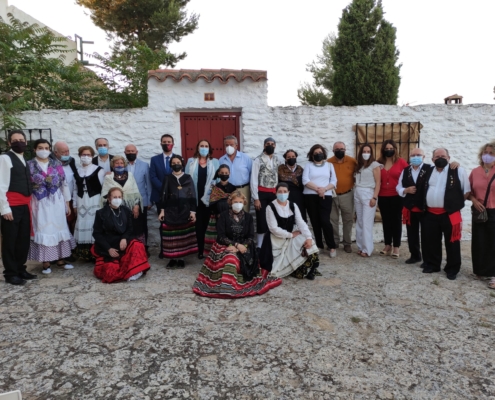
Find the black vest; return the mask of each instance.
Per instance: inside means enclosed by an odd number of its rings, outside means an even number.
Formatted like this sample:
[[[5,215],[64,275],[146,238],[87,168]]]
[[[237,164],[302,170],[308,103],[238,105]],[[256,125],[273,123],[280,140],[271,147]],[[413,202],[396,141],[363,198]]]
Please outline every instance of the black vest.
[[[417,178],[417,180],[415,183],[414,181],[411,170],[412,167],[408,167],[403,171],[402,186],[403,188],[407,188],[415,185],[417,189],[423,185],[425,177],[428,173],[428,171],[433,167],[429,164],[423,164]],[[421,200],[418,189],[415,194],[407,194],[403,199],[403,206],[410,210],[415,206],[421,205]]]
[[[448,164],[445,168],[448,168],[448,175],[444,198],[444,208],[448,214],[450,214],[459,211],[463,208],[465,203],[464,194],[461,185],[457,169],[451,169]],[[424,180],[420,193],[420,198],[423,202],[420,206],[421,210],[426,210],[426,197],[429,186],[429,181],[432,174],[436,167],[432,167],[425,175]]]
[[[8,191],[12,192],[16,192],[21,194],[25,196],[30,196],[32,192],[31,181],[31,175],[28,166],[23,164],[16,154],[10,151],[6,154],[11,158],[12,164],[10,179],[10,183]]]
[[[294,204],[293,202],[289,202],[289,207],[293,214],[290,217],[286,218],[281,217],[276,210],[275,206],[272,201],[269,205],[272,210],[277,221],[277,226],[289,232],[292,232],[294,226],[295,220],[295,213]]]
[[[81,178],[77,172],[74,173],[74,177],[77,188],[78,197],[82,198],[84,194],[84,183],[86,186],[87,192],[90,198],[96,195],[101,194],[102,186],[98,176],[98,172],[103,168],[99,167],[89,176]]]

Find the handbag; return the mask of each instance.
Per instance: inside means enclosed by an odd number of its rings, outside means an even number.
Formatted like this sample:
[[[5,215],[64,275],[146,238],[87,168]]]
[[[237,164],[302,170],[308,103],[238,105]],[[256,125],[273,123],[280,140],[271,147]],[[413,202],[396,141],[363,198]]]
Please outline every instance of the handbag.
[[[472,208],[473,223],[485,223],[488,219],[488,214],[486,210],[487,201],[490,193],[490,189],[491,185],[495,178],[495,174],[491,179],[488,185],[485,197],[483,204],[484,208],[483,211],[478,211],[473,205]]]

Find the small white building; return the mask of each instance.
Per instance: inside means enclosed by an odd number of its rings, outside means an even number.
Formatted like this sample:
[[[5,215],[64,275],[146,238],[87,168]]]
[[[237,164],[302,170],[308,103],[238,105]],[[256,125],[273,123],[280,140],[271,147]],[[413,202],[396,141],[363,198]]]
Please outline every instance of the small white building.
[[[8,14],[12,14],[15,18],[23,22],[26,22],[30,24],[36,24],[41,27],[46,27],[52,31],[56,36],[65,38],[66,42],[67,50],[71,50],[71,52],[64,53],[64,64],[67,65],[71,64],[73,61],[77,59],[77,53],[76,51],[77,47],[75,41],[54,30],[23,11],[14,6],[9,6],[8,0],[0,0],[0,16],[4,22],[9,23],[10,19]],[[54,53],[53,58],[59,57],[61,53]]]

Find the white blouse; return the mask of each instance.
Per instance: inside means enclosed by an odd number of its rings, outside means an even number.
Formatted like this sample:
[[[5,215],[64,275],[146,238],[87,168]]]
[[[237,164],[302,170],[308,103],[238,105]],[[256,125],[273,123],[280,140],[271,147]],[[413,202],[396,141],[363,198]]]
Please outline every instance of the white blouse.
[[[77,170],[78,175],[82,178],[90,176],[98,167],[98,166],[91,163],[90,165],[84,166],[79,167]],[[77,208],[78,193],[78,189],[76,184],[74,184],[73,192],[72,196],[73,202],[73,208]],[[100,182],[102,185],[106,174],[104,169],[102,168],[98,173],[98,178]]]
[[[355,176],[356,180],[355,186],[362,188],[369,188],[374,189],[376,185],[375,179],[373,174],[373,170],[378,167],[382,168],[384,166],[376,161],[374,161],[366,168],[362,168],[357,172]]]
[[[329,184],[332,184],[336,189],[337,185],[337,179],[334,168],[332,163],[325,162],[320,166],[315,165],[313,162],[309,162],[305,165],[302,177],[302,181],[303,185],[307,185],[310,181],[319,187],[325,187]],[[305,186],[302,194],[317,194],[316,191]],[[332,196],[332,190],[325,191],[325,196]]]
[[[288,239],[292,238],[292,232],[289,232],[279,227],[275,216],[270,206],[266,207],[266,218],[269,230],[276,237]],[[303,219],[297,204],[294,203],[295,219],[295,223],[297,226],[297,228],[306,239],[312,239],[312,236],[307,224]],[[285,206],[280,205],[276,199],[272,202],[275,206],[275,208],[280,217],[287,218],[293,215],[292,211],[290,209],[289,202],[288,200]]]

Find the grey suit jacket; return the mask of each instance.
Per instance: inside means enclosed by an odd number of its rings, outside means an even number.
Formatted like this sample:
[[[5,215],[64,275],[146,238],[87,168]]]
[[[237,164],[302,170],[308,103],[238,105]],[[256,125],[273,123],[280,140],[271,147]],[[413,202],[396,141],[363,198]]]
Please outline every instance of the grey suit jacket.
[[[150,199],[152,186],[151,185],[149,170],[149,164],[139,159],[136,159],[135,166],[133,174],[137,183],[138,188],[141,195],[143,199],[143,206],[146,207],[150,205]],[[129,164],[128,170],[130,166]]]

